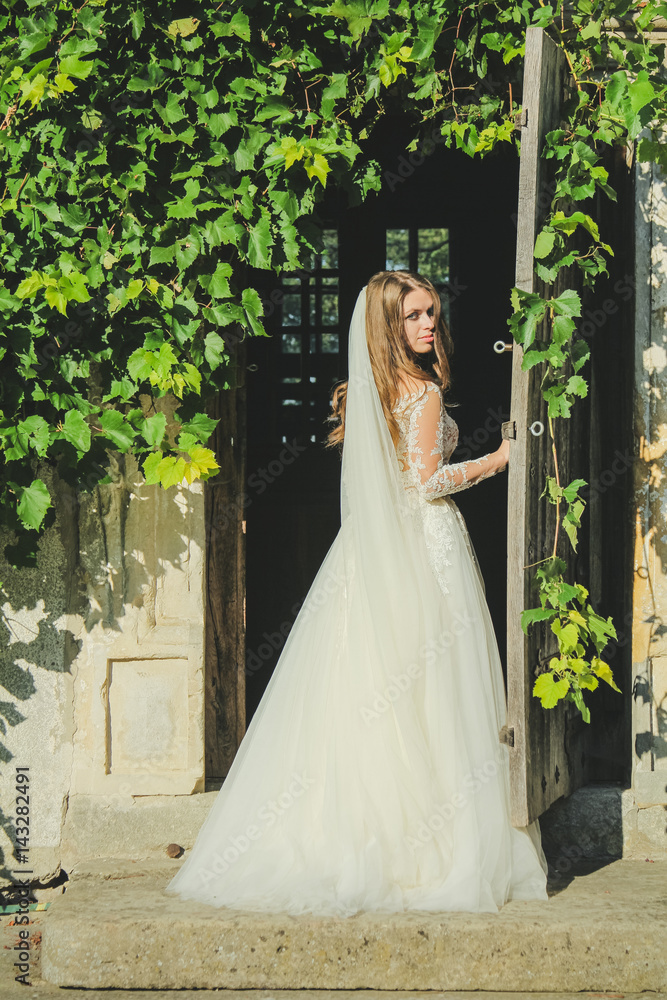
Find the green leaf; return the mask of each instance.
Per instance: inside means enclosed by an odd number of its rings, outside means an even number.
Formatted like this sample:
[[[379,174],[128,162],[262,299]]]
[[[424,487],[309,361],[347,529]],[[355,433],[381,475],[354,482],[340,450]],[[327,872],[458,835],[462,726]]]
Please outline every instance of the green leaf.
[[[187,37],[196,31],[200,23],[198,19],[193,17],[188,17],[174,20],[170,23],[167,30],[171,35],[175,37],[179,36],[183,37]]]
[[[167,459],[163,459],[160,468],[160,480],[161,484],[165,489],[181,483],[184,478],[185,474],[186,461],[183,457],[175,458],[171,456]]]
[[[132,353],[129,358],[127,364],[127,369],[131,379],[135,382],[140,382],[148,379],[153,369],[149,360],[152,356],[151,353],[144,348],[139,348]]]
[[[133,10],[130,14],[130,22],[132,25],[132,35],[134,40],[138,40],[145,26],[145,22],[143,12],[139,10]]]
[[[315,153],[312,160],[305,163],[305,168],[307,175],[311,180],[315,176],[325,188],[326,184],[326,178],[331,169],[325,157],[318,153]]]
[[[585,398],[588,392],[588,385],[583,377],[579,375],[572,375],[567,382],[567,391],[576,395],[582,398]]]
[[[264,311],[262,302],[257,291],[251,288],[245,288],[242,293],[242,303],[246,318],[253,332],[257,336],[261,336],[267,334],[258,318]]]
[[[230,265],[226,263],[219,263],[213,275],[202,275],[199,280],[203,287],[213,299],[222,299],[230,296],[230,289],[228,280],[232,273],[232,269]]]
[[[556,313],[570,317],[577,317],[581,315],[581,300],[577,292],[571,289],[566,289],[556,298],[551,300],[550,303]]]
[[[185,112],[180,102],[179,95],[173,92],[168,94],[166,103],[163,107],[157,106],[157,109],[165,125],[170,125],[182,120],[185,116]]]
[[[274,244],[270,231],[270,216],[267,210],[263,208],[260,220],[250,231],[248,246],[248,259],[251,266],[263,269],[269,269],[271,262],[271,254],[270,247]]]
[[[65,418],[63,422],[62,437],[73,445],[81,455],[90,449],[91,439],[91,429],[84,419],[81,413],[77,410],[69,410],[66,414]]]
[[[205,414],[197,413],[191,420],[183,424],[181,428],[182,432],[188,433],[194,435],[201,444],[206,444],[219,422],[219,419],[208,418]]]
[[[176,244],[175,256],[176,264],[180,271],[184,270],[190,266],[197,257],[199,252],[197,247],[191,241],[187,240]]]
[[[228,357],[225,353],[225,344],[222,338],[216,332],[210,332],[205,339],[205,357],[211,369],[214,370],[219,367],[222,363],[227,361]]]
[[[557,315],[553,317],[552,326],[552,335],[554,343],[560,345],[565,344],[571,337],[575,328],[575,321],[569,316],[561,315]]]
[[[111,441],[120,452],[127,452],[131,447],[135,437],[135,431],[126,421],[120,411],[109,409],[103,412],[99,418],[99,422],[105,437]]]
[[[28,487],[22,487],[17,507],[18,517],[27,528],[36,530],[40,528],[44,519],[46,512],[52,505],[49,492],[44,482],[38,478]]]
[[[655,99],[656,93],[654,86],[648,79],[648,73],[643,69],[638,75],[637,80],[629,84],[628,89],[628,95],[634,116],[646,105]]]
[[[584,26],[580,34],[580,40],[586,40],[592,38],[599,38],[601,31],[601,21],[589,20]]]
[[[228,22],[219,22],[214,25],[214,31],[217,36],[222,37],[229,37],[235,34],[246,42],[250,41],[250,28],[247,14],[237,10]]]
[[[524,632],[528,635],[528,627],[536,621],[544,621],[551,620],[554,616],[556,612],[552,609],[538,608],[524,610],[521,614],[521,626]]]
[[[179,435],[176,443],[179,450],[185,453],[189,452],[191,448],[198,444],[196,436],[187,432],[181,432]]]
[[[563,488],[563,495],[570,504],[577,496],[579,489],[587,485],[586,480],[580,479],[575,479],[569,483],[566,487]]]
[[[46,77],[42,74],[37,74],[32,80],[28,79],[21,85],[21,93],[22,99],[21,103],[29,101],[32,107],[35,107],[41,100],[44,94],[47,82]]]
[[[45,295],[47,303],[63,315],[66,315],[67,311],[67,299],[60,289],[48,286],[45,291]]]
[[[194,444],[187,449],[191,459],[185,470],[185,478],[189,482],[199,478],[206,480],[219,471],[219,467],[215,459],[215,456],[212,450],[205,448],[198,444]]]
[[[59,67],[59,72],[64,75],[78,79],[86,79],[93,70],[94,64],[94,60],[81,61],[77,56],[73,55],[64,57],[61,61]]]
[[[597,225],[593,219],[588,215],[580,211],[576,211],[566,216],[562,211],[557,211],[551,218],[550,223],[553,227],[568,234],[573,233],[579,224],[588,231],[596,241],[599,240],[599,230]]]
[[[578,538],[577,525],[576,525],[568,512],[563,519],[563,527],[570,541],[573,551],[577,551]]]
[[[152,453],[143,461],[143,468],[145,480],[147,484],[157,484],[160,480],[158,469],[163,459],[162,451],[157,451]]]
[[[193,392],[200,394],[201,388],[201,374],[195,366],[189,363],[185,363],[182,368],[181,376],[185,384],[191,388]]]
[[[33,415],[19,422],[18,429],[20,435],[26,435],[30,444],[40,457],[45,457],[50,440],[50,434],[49,427],[45,419],[39,415]]]
[[[535,258],[541,259],[547,256],[553,248],[556,236],[555,232],[547,230],[542,230],[538,235],[535,243],[534,254]]]
[[[593,657],[591,663],[591,667],[596,676],[603,680],[616,691],[621,693],[621,689],[616,684],[613,678],[613,674],[609,665],[598,657]]]
[[[174,245],[164,247],[155,246],[151,248],[150,254],[149,265],[152,266],[156,264],[168,263],[174,260],[176,246]]]
[[[567,694],[570,686],[568,681],[565,677],[557,681],[553,672],[547,672],[540,675],[536,680],[533,687],[533,695],[539,698],[543,708],[549,709],[555,707],[559,700],[563,699]]]
[[[166,416],[164,412],[159,412],[147,418],[141,424],[141,433],[149,446],[159,448],[163,440],[166,427]]]
[[[547,352],[543,350],[529,350],[524,353],[521,364],[521,370],[526,371],[538,364],[546,360],[547,356]]]
[[[32,271],[30,275],[21,282],[16,291],[17,298],[23,299],[32,297],[44,284],[44,279],[42,275],[36,271]]]
[[[602,651],[607,643],[609,637],[617,638],[615,628],[610,619],[606,620],[592,611],[588,617],[588,622],[595,646],[598,653]]]
[[[570,699],[575,703],[581,714],[584,722],[590,723],[590,712],[584,701],[582,692],[579,688],[574,686],[569,694]]]
[[[579,632],[576,626],[572,623],[563,626],[558,619],[551,624],[552,631],[557,635],[560,649],[562,654],[566,655],[574,651],[578,641]]]

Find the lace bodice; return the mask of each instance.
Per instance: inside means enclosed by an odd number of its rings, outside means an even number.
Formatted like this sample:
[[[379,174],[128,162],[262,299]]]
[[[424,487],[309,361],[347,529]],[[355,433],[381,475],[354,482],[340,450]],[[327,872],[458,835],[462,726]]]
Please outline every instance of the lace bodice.
[[[465,489],[494,475],[506,467],[498,468],[490,452],[480,458],[450,465],[448,461],[458,442],[458,426],[446,411],[439,386],[432,382],[425,382],[416,392],[400,396],[392,410],[399,424],[400,436],[397,448],[397,454],[405,488],[415,488],[421,497],[430,500]]]

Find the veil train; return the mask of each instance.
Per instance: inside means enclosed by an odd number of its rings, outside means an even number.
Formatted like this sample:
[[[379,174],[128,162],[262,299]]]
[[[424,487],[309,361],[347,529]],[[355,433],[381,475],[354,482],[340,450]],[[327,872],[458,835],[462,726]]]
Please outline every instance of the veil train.
[[[447,594],[443,593],[429,562],[423,525],[406,500],[396,454],[373,377],[366,340],[366,289],[358,297],[350,326],[349,371],[341,480],[341,525],[293,625],[263,697],[190,854],[165,891],[233,909],[348,916],[360,910],[436,910],[495,911],[510,898],[546,899],[546,867],[537,824],[516,831],[510,821],[508,750],[498,741],[506,710],[501,663],[477,560],[466,527],[451,498],[438,501],[450,538]]]

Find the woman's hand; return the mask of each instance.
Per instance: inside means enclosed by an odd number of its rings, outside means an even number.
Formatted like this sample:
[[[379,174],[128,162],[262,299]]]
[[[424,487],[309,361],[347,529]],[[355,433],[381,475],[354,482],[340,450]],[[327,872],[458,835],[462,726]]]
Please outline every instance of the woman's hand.
[[[509,463],[510,447],[510,443],[508,439],[504,439],[495,454],[498,456],[499,465],[499,469],[503,468]]]

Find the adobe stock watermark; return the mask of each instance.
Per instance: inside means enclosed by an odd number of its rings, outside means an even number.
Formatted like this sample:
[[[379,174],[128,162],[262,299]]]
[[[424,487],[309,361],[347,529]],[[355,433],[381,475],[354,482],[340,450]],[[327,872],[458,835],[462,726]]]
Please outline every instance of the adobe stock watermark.
[[[68,304],[73,313],[81,322],[75,322],[74,319],[69,320],[57,334],[51,334],[48,341],[36,351],[37,362],[35,369],[40,372],[72,343],[79,340],[85,329],[84,325],[92,322],[96,308],[102,309],[106,308],[106,300],[104,296],[96,296],[82,303],[69,302]]]
[[[108,135],[122,127],[123,123],[122,115],[128,111],[141,110],[141,106],[150,96],[147,91],[141,91],[129,92],[125,92],[113,100],[108,107],[108,113],[102,113],[95,111],[88,114],[89,124],[74,135],[79,135],[83,137],[74,146],[70,141],[62,151],[66,156],[73,157],[78,153],[94,152],[102,143],[103,137]]]
[[[250,649],[246,650],[245,676],[249,677],[253,675],[272,659],[275,653],[281,652],[292,628],[302,602],[297,602],[291,609],[293,618],[283,621],[276,630],[263,632],[262,637],[264,641],[259,644],[256,649]]]
[[[428,843],[454,819],[458,810],[465,808],[476,794],[486,785],[495,780],[502,766],[502,757],[487,759],[481,766],[471,769],[462,779],[458,790],[447,799],[436,805],[430,816],[420,821],[404,838],[406,845],[414,853]]]
[[[359,710],[362,718],[367,726],[390,709],[391,705],[410,689],[415,680],[422,675],[425,667],[434,665],[440,655],[452,646],[458,638],[473,625],[479,623],[477,618],[456,612],[451,629],[446,629],[436,638],[431,639],[420,647],[417,659],[412,662],[401,673],[390,675],[389,682],[382,690],[376,693],[370,705],[361,706]]]
[[[592,860],[610,860],[621,857],[623,852],[623,821],[621,815],[621,805],[619,792],[618,811],[613,808],[606,812],[598,808],[595,813],[595,829],[589,828],[590,832],[577,823],[576,843],[564,844],[557,844],[558,855],[554,858],[554,852],[549,851],[549,861],[551,870],[557,875],[565,875],[580,863]]]
[[[500,433],[503,423],[509,420],[509,414],[505,414],[501,408],[497,407],[496,409],[487,408],[487,416],[483,424],[477,428],[471,435],[467,435],[458,443],[456,451],[457,455],[457,462],[469,460],[472,455],[480,451],[486,446],[493,435]],[[462,448],[461,454],[458,458],[458,452]]]
[[[620,309],[618,298],[605,298],[596,309],[589,308],[584,311],[581,318],[575,321],[577,332],[585,339],[590,339],[599,330],[605,326],[609,318],[617,313]],[[633,297],[636,287],[636,282],[633,275],[626,274],[614,282],[613,290],[622,302],[627,302]]]
[[[405,152],[399,156],[393,168],[384,170],[381,178],[392,194],[398,186],[414,176],[415,172],[422,166],[426,159],[432,155],[438,147],[449,144],[451,140],[443,134],[440,127],[436,126],[425,135],[418,139],[415,150]],[[501,88],[505,89],[508,84],[496,80],[490,76],[478,81],[467,102],[459,102],[463,108],[466,103],[472,103],[474,99],[479,100],[482,89],[490,94],[496,94]]]
[[[637,457],[628,451],[622,452],[615,448],[614,458],[610,466],[599,473],[595,479],[579,490],[581,498],[587,500],[594,494],[601,495],[605,493],[618,482],[637,461]]]
[[[264,319],[270,318],[276,310],[282,307],[286,296],[295,294],[298,290],[296,286],[292,288],[273,288],[265,297],[261,299],[263,311],[262,315]],[[299,268],[293,271],[285,272],[282,279],[295,282],[297,281],[308,282],[313,276],[314,272],[304,268]]]
[[[327,571],[321,580],[315,580],[307,594],[305,599],[296,602],[290,610],[294,618],[284,621],[276,631],[264,632],[262,637],[264,641],[254,650],[248,650],[246,654],[245,674],[250,677],[271,660],[276,652],[280,653],[298,616],[301,623],[305,621],[345,585],[347,576],[341,572]]]
[[[259,841],[308,789],[316,784],[315,779],[303,774],[293,773],[289,786],[274,799],[267,800],[257,811],[256,820],[248,824],[238,835],[227,837],[227,845],[213,854],[209,865],[197,869],[201,887],[228,871],[249,849],[252,843]]]
[[[240,491],[234,494],[225,505],[224,510],[219,512],[214,520],[208,522],[208,539],[214,537],[228,528],[230,524],[236,524],[239,518],[250,506],[255,498],[261,495],[283,474],[287,467],[291,466],[303,452],[307,451],[307,445],[300,445],[295,437],[291,442],[285,443],[278,456],[267,463],[266,467],[260,467],[252,472],[246,479],[247,486],[252,488],[252,493],[247,490]]]

